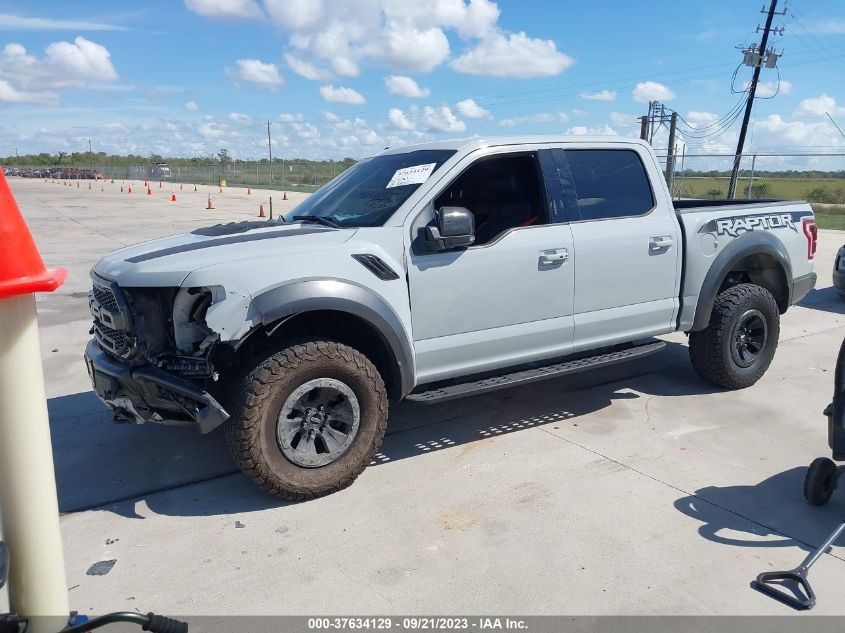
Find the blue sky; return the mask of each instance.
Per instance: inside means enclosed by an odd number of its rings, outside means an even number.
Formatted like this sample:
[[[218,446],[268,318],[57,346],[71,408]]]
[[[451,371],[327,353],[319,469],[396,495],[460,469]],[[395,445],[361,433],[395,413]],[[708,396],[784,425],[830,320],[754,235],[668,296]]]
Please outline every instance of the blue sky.
[[[731,93],[731,77],[742,56],[735,46],[759,41],[755,26],[763,23],[759,0],[565,2],[560,0],[199,0],[135,3],[77,0],[69,12],[67,2],[4,0],[0,12],[0,155],[46,151],[86,151],[89,137],[95,150],[203,157],[226,147],[236,159],[266,156],[266,120],[271,120],[275,156],[319,158],[362,157],[385,147],[444,137],[513,134],[638,134],[635,117],[646,112],[648,98],[657,98],[684,116],[688,151],[730,151],[736,143],[738,121],[723,133],[720,121],[744,95]],[[845,149],[845,140],[830,122],[827,113],[845,130],[845,4],[837,0],[791,0],[774,23],[786,29],[773,43],[782,55],[778,95],[756,101],[751,146],[760,150]],[[778,84],[778,72],[764,69],[762,96],[770,95]],[[733,89],[742,90],[752,71],[741,66]]]

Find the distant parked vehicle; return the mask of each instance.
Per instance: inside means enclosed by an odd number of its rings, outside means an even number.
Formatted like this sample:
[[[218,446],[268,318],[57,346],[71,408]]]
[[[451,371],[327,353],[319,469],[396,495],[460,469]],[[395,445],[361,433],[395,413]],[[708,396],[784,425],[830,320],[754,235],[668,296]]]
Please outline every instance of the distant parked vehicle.
[[[92,169],[83,169],[79,171],[78,178],[83,179],[92,179],[96,180],[103,179],[102,173],[96,170]]]
[[[151,179],[163,180],[170,179],[172,175],[171,169],[166,163],[153,163],[148,166],[148,177]]]

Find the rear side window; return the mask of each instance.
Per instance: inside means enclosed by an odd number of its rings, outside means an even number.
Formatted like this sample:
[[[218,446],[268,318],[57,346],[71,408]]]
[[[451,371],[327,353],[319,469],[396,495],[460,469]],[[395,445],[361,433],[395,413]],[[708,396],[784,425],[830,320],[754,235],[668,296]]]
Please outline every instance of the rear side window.
[[[588,150],[566,150],[565,154],[568,162],[582,220],[594,220],[634,216],[646,214],[654,207],[654,200],[650,184],[644,167],[638,154],[631,150]]]

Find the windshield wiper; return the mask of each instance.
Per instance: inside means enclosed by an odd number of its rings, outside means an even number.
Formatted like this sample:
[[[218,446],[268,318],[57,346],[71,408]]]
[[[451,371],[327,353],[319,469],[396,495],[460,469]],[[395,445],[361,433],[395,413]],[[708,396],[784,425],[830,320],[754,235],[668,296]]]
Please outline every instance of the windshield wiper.
[[[305,214],[303,215],[297,215],[292,217],[291,220],[302,220],[315,222],[329,227],[338,229],[343,228],[335,222],[323,217],[314,215]]]

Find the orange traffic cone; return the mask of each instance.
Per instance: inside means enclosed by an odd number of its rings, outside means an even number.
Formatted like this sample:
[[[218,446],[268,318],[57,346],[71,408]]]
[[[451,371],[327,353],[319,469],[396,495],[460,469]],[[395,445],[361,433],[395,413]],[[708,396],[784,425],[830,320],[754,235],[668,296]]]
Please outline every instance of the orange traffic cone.
[[[152,192],[150,187],[148,185],[147,190],[147,195],[152,195]]]
[[[78,187],[76,188],[80,188],[80,184],[78,180],[77,181],[76,186]]]
[[[206,209],[209,210],[214,209],[214,208],[210,194],[208,196],[208,201]]]
[[[171,201],[177,201],[175,192],[173,192],[171,196]]]
[[[194,192],[197,192],[198,191],[197,186],[195,183],[194,188]]]
[[[148,182],[146,179],[144,182],[144,186],[146,187],[148,186]]]
[[[0,230],[3,236],[4,248],[0,250],[0,299],[6,299],[15,295],[54,291],[63,283],[67,275],[67,270],[63,268],[48,270],[45,266],[4,176],[0,175]]]
[[[121,184],[120,191],[122,193],[124,192],[124,188]]]
[[[282,200],[285,201],[289,200],[288,199],[286,192],[283,192],[283,196]]]
[[[264,209],[263,204],[260,204],[258,217],[261,218],[262,218],[266,217]]]
[[[159,188],[162,188],[162,183],[160,180],[159,184]]]
[[[131,183],[128,188],[127,193],[131,194],[132,192],[132,188]]]
[[[180,183],[180,191],[184,190],[183,189],[183,185],[184,184]]]
[[[219,186],[219,193],[221,193],[222,195],[223,191],[222,186],[223,185]]]
[[[251,190],[248,186],[247,193],[247,195],[251,195]]]
[[[88,184],[88,189],[91,190],[92,188],[92,186],[90,182]]]

